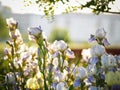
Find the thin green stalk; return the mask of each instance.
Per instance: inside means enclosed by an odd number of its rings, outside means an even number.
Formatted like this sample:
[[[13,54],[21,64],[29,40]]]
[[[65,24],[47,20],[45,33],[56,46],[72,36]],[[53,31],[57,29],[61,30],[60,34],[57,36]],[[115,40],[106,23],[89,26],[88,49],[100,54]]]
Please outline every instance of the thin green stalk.
[[[64,54],[62,54],[62,58],[63,60],[61,68],[61,72],[63,72],[63,67],[65,58]]]
[[[25,90],[24,85],[25,87],[25,77],[24,77],[23,73],[21,73],[21,78],[24,78],[22,83],[22,81],[21,80],[22,84],[21,87],[22,85],[22,90]],[[20,72],[23,72],[23,71],[20,65],[18,63]]]
[[[75,68],[78,64],[80,61],[80,59],[78,59],[78,60],[75,65],[75,66],[70,73],[70,75],[68,79],[67,80],[68,83],[69,79],[70,77],[71,79],[72,72],[73,72]]]
[[[42,56],[44,61],[43,62],[43,67],[42,72],[44,80],[44,86],[45,90],[49,90],[48,89],[46,82],[46,78],[45,76],[46,70],[46,65],[45,67],[46,63],[46,60],[45,62],[46,58],[46,51],[43,51],[47,49],[45,47],[42,39],[42,41],[40,40],[38,40],[41,42],[38,42],[39,47],[41,51]],[[42,63],[40,62],[39,60],[40,64]],[[40,66],[39,65],[39,67],[40,67]]]

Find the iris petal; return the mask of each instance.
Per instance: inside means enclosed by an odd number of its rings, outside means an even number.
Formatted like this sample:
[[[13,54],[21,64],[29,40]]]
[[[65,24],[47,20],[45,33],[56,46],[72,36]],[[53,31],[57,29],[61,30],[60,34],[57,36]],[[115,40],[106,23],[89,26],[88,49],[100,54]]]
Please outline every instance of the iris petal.
[[[75,80],[73,86],[76,87],[80,86],[81,82],[80,79],[76,79],[78,80]]]

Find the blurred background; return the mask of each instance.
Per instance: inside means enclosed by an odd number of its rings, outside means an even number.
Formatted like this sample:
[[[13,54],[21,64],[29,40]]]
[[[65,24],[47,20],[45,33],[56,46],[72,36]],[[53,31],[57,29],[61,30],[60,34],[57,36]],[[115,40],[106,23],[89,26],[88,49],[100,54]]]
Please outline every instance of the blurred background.
[[[61,9],[56,10],[54,17],[50,20],[44,16],[42,11],[39,10],[37,5],[31,5],[25,6],[25,2],[22,1],[24,0],[0,0],[0,50],[1,54],[0,54],[2,57],[2,52],[5,45],[6,40],[9,39],[8,32],[8,28],[7,30],[5,19],[11,17],[15,18],[18,22],[18,26],[23,37],[25,42],[28,42],[28,39],[25,39],[28,37],[27,28],[30,27],[38,26],[40,25],[48,38],[49,41],[52,42],[57,39],[57,40],[61,40],[62,39],[66,41],[72,49],[80,49],[87,48],[91,46],[92,45],[88,43],[88,39],[90,36],[90,34],[94,34],[95,30],[99,28],[104,28],[106,31],[108,40],[111,44],[110,48],[115,48],[119,49],[120,47],[120,14],[108,14],[110,13],[100,14],[98,15],[94,14],[88,9],[81,10],[80,12],[64,14],[60,14],[61,12],[62,6],[60,7]],[[120,1],[118,0],[116,0],[115,4],[112,9],[115,10],[116,10],[116,6],[119,11],[120,11],[120,9],[117,7],[120,6]],[[85,1],[83,0],[82,0],[80,1]],[[30,1],[32,0],[28,0]]]

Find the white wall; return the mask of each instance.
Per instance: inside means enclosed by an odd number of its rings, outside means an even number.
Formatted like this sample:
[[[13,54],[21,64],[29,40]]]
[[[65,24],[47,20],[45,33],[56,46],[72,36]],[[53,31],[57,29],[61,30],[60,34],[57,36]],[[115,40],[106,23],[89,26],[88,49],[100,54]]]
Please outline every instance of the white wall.
[[[54,20],[53,22],[49,22],[46,18],[40,15],[24,14],[22,15],[18,14],[14,14],[13,17],[15,17],[19,22],[19,26],[20,24],[21,29],[25,30],[30,26],[37,26],[41,25],[42,29],[44,30],[46,35],[49,36],[52,28],[55,26],[66,28],[69,30],[69,33],[72,40],[78,42],[83,41],[87,41],[90,35],[90,34],[94,34],[95,30],[101,27],[103,27],[107,32],[107,37],[110,42],[110,43],[115,44],[120,44],[120,15],[101,15],[85,14],[69,14],[59,15],[55,16]]]

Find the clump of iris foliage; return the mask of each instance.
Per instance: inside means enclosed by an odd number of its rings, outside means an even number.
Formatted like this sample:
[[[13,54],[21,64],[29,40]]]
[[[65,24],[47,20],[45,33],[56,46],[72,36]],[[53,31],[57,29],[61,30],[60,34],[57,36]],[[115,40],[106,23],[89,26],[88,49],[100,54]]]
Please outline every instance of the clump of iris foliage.
[[[40,26],[36,27],[32,27],[28,28],[29,38],[31,40],[38,45],[36,46],[38,47],[32,46],[29,47],[25,44],[24,43],[18,28],[17,29],[18,24],[19,23],[12,18],[6,19],[9,30],[9,34],[10,38],[7,42],[8,46],[10,46],[4,49],[5,54],[4,59],[4,61],[8,61],[10,71],[5,73],[7,74],[4,77],[5,79],[3,83],[3,87],[7,90],[112,90],[119,90],[120,88],[120,56],[108,54],[105,48],[109,43],[106,37],[106,33],[104,29],[102,28],[96,30],[95,34],[90,36],[89,42],[97,41],[96,45],[92,47],[87,49],[83,49],[82,54],[82,59],[81,57],[76,61],[75,62],[76,59],[74,53],[69,47],[63,40],[59,40],[59,41],[55,40],[52,44],[47,41],[47,37],[45,36],[43,31]]]

